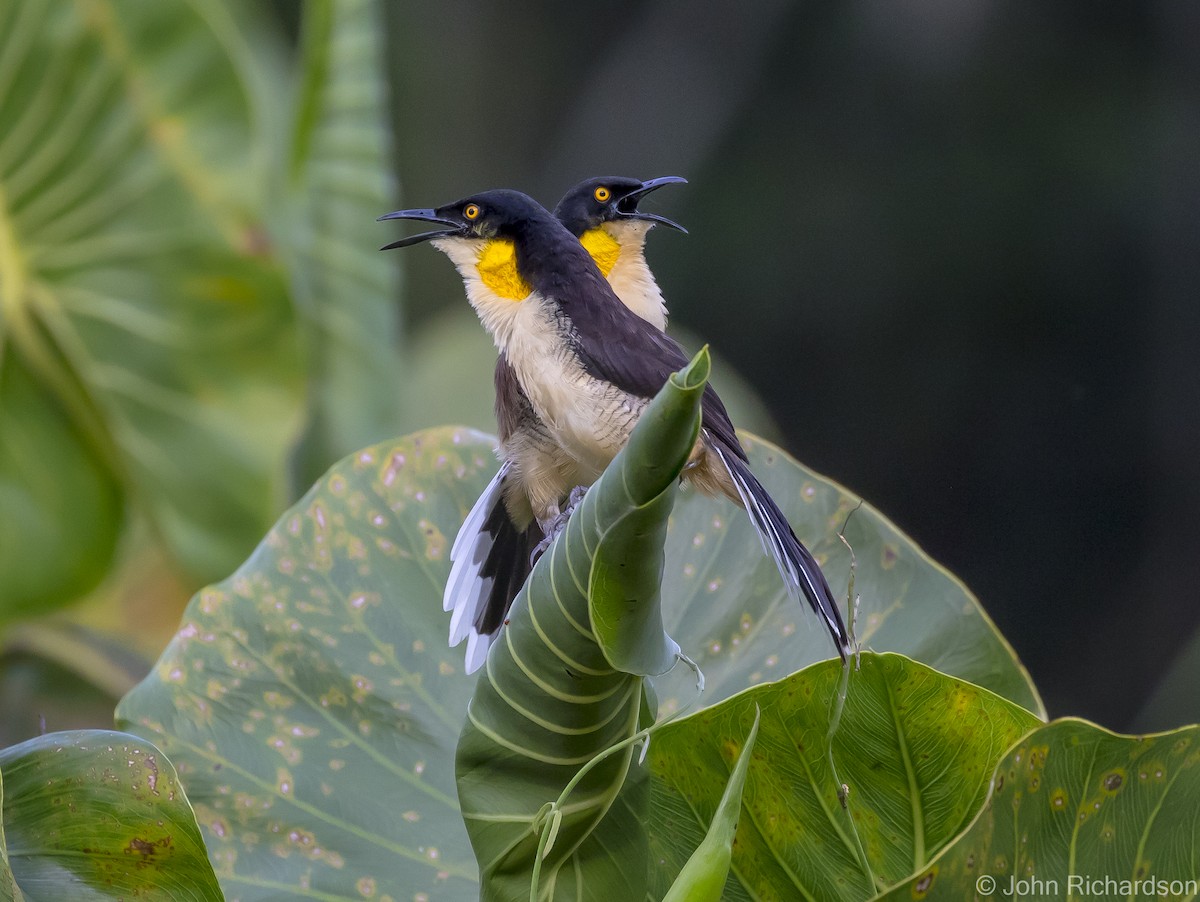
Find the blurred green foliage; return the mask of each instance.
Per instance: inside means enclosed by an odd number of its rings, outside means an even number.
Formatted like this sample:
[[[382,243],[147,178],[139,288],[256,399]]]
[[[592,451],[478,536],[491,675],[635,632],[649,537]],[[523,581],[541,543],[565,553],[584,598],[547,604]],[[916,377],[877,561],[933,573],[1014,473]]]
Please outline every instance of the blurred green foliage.
[[[298,51],[291,55],[276,21],[251,8],[218,0],[155,4],[98,1],[73,4],[6,4],[0,19],[0,623],[74,603],[109,575],[108,596],[138,559],[166,555],[186,590],[229,571],[246,555],[287,500],[342,454],[399,430],[405,415],[401,387],[396,263],[375,253],[374,218],[393,201],[377,8],[364,1],[306,3]]]
[[[460,429],[431,429],[360,450],[339,462],[277,522],[258,550],[230,577],[197,593],[159,664],[118,706],[120,725],[153,741],[178,766],[223,888],[245,902],[316,892],[335,898],[419,891],[432,899],[527,899],[539,836],[556,843],[543,864],[544,899],[660,898],[704,836],[758,707],[764,713],[739,811],[721,816],[739,823],[725,895],[732,899],[800,895],[851,901],[938,873],[937,891],[948,898],[970,898],[982,848],[1024,844],[1016,827],[990,827],[1011,805],[988,806],[989,796],[1023,802],[1045,827],[1027,841],[1063,875],[1142,867],[1134,839],[1154,804],[1173,812],[1159,832],[1186,825],[1200,777],[1191,733],[1108,742],[1104,760],[1157,781],[1152,787],[1131,782],[1094,826],[1121,841],[1083,843],[1068,862],[1073,834],[1047,815],[1060,785],[1068,794],[1067,818],[1089,813],[1120,788],[1070,736],[1043,740],[1038,698],[1024,671],[968,592],[877,513],[765,443],[748,442],[751,459],[802,536],[827,531],[851,510],[860,637],[874,649],[898,649],[971,675],[973,683],[898,654],[867,653],[843,671],[819,625],[755,569],[773,570],[743,513],[675,485],[695,420],[645,417],[642,426],[675,430],[674,470],[663,470],[662,436],[644,430],[586,497],[577,514],[536,567],[481,675],[463,673],[461,651],[445,647],[449,614],[440,608],[452,536],[496,466],[487,437]],[[645,726],[653,710],[668,719],[695,702],[698,689],[689,670],[643,681],[633,672],[662,669],[663,624],[710,676],[697,712],[655,729],[643,768],[627,744],[565,791],[594,753]],[[813,545],[833,574],[846,572],[851,551],[837,543]],[[1189,848],[1172,852],[1164,874],[1186,876]],[[1090,726],[1074,735],[1088,744],[1103,732]],[[632,639],[648,654],[625,655]]]

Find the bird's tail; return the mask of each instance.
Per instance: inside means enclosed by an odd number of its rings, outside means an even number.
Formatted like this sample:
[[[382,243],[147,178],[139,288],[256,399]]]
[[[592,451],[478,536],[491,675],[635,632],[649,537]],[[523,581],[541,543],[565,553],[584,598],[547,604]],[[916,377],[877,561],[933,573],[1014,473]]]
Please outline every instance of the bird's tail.
[[[481,495],[467,516],[453,544],[450,556],[452,564],[443,599],[444,610],[452,612],[449,636],[451,648],[467,639],[465,662],[467,674],[482,666],[491,643],[502,626],[510,608],[531,570],[530,555],[543,537],[536,521],[522,532],[513,521],[503,501],[503,488],[511,466],[506,462]]]
[[[820,567],[812,555],[796,536],[786,517],[751,471],[747,462],[740,456],[723,449],[714,441],[710,446],[716,451],[729,474],[767,554],[772,557],[790,594],[802,593],[809,605],[823,620],[843,661],[851,653],[851,643],[836,600]]]

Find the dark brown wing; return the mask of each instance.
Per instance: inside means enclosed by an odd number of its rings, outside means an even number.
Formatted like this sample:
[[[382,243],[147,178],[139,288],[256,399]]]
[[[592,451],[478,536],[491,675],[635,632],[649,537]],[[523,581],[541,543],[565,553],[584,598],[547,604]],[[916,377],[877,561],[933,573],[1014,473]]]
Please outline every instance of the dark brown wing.
[[[498,437],[502,445],[516,432],[520,424],[536,417],[531,404],[512,367],[502,353],[497,360],[494,375],[495,397],[495,414],[497,422]]]

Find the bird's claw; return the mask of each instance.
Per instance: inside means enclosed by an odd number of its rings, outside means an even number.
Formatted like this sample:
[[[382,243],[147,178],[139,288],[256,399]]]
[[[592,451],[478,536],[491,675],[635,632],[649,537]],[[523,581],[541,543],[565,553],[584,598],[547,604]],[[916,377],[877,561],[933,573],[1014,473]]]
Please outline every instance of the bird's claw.
[[[530,555],[530,561],[531,567],[536,561],[549,547],[566,526],[573,511],[586,494],[588,490],[586,486],[576,486],[571,491],[568,497],[566,505],[556,514],[543,520],[538,521],[543,533],[544,537],[532,551]]]
[[[569,494],[567,503],[564,512],[567,517],[587,494],[588,487],[580,485],[573,488]]]
[[[555,536],[548,533],[546,533],[544,537],[533,549],[530,554],[530,566],[532,567],[546,550],[548,549]]]

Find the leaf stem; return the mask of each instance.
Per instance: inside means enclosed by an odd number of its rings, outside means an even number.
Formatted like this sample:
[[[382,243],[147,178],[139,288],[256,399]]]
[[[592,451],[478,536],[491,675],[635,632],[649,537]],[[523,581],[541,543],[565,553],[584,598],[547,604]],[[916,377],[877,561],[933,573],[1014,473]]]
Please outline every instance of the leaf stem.
[[[841,807],[845,812],[854,841],[860,864],[871,886],[875,889],[875,880],[869,859],[855,825],[853,814],[849,806],[850,787],[842,782],[838,773],[833,753],[833,742],[840,725],[849,691],[850,671],[860,669],[860,652],[855,637],[855,630],[859,600],[855,595],[856,557],[852,546],[845,536],[845,529],[850,519],[862,504],[861,500],[848,514],[837,536],[850,552],[851,562],[847,588],[848,625],[851,647],[855,651],[842,662],[841,674],[830,714],[830,722],[825,745],[827,762],[833,777]]]

